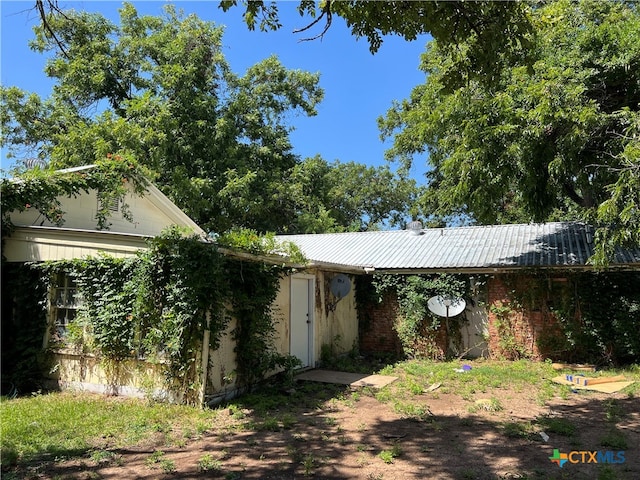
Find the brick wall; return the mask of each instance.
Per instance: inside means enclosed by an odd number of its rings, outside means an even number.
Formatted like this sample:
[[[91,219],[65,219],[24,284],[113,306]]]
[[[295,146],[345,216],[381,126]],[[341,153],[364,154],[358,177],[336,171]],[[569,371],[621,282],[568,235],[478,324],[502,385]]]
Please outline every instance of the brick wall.
[[[507,287],[507,277],[497,275],[488,280],[489,355],[494,358],[502,358],[513,359],[525,357],[539,360],[550,356],[551,352],[544,351],[539,344],[540,339],[547,335],[556,335],[561,334],[556,319],[547,307],[547,297],[544,291],[536,291],[530,295],[536,303],[534,307],[523,305],[519,305],[511,292],[514,291],[516,296],[525,294],[533,289],[533,281],[525,277],[509,278]]]
[[[380,304],[368,305],[360,322],[360,352],[365,353],[388,353],[400,356],[404,353],[402,345],[394,328],[394,324],[399,315],[397,297],[395,292],[386,292]],[[434,341],[436,352],[432,352],[439,358],[445,358],[449,341],[446,328],[442,327],[436,333]],[[428,342],[419,343],[414,347],[419,351],[428,351],[431,347]]]
[[[384,295],[383,300],[380,304],[369,304],[361,314],[360,327],[360,350],[364,353],[390,353],[399,356],[402,352],[402,346],[393,326],[398,314],[398,305],[397,298],[394,292],[389,292]]]
[[[539,344],[539,340],[546,335],[562,335],[557,321],[547,307],[546,291],[542,290],[532,293],[532,286],[534,282],[522,276],[507,277],[503,275],[496,275],[487,281],[488,339],[489,356],[493,358],[505,358],[509,359],[524,358],[540,359],[553,358],[552,352],[545,351]],[[401,343],[393,327],[398,314],[398,305],[395,293],[386,293],[381,304],[368,305],[360,320],[360,350],[364,353],[389,353],[399,355],[403,352]],[[533,308],[520,308],[511,294],[512,289],[521,294],[529,293],[537,305]],[[445,329],[441,328],[436,334],[435,343],[442,357],[446,354],[449,338]],[[505,315],[497,314],[502,309]]]

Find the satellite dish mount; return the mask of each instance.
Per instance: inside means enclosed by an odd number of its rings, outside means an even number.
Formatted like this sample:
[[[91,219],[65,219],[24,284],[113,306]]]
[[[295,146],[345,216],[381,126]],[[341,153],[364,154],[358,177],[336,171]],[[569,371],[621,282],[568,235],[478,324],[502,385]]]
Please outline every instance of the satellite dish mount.
[[[339,274],[332,278],[330,285],[330,290],[336,301],[327,304],[330,311],[335,311],[337,303],[349,293],[351,289],[351,282],[348,276],[344,274]]]

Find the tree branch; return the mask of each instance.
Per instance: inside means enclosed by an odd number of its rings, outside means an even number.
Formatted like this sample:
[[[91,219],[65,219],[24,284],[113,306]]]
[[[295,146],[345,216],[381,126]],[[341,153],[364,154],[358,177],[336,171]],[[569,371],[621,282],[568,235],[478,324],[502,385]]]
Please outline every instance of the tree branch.
[[[36,0],[34,8],[37,10],[40,17],[43,28],[53,40],[60,50],[64,57],[68,59],[70,58],[63,44],[51,27],[46,12],[45,1],[50,11],[64,16],[64,14],[57,4],[57,0]]]
[[[331,0],[328,0],[325,5],[320,16],[308,25],[302,28],[293,30],[293,33],[298,33],[303,32],[311,28],[315,25],[326,15],[326,23],[324,28],[322,32],[314,37],[301,39],[300,41],[310,41],[318,39],[323,37],[330,27],[332,23]]]

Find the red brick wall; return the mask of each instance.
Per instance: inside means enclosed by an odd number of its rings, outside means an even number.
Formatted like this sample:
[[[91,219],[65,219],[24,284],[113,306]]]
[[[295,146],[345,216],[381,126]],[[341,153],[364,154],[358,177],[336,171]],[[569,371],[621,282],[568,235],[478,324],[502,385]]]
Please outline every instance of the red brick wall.
[[[398,313],[398,306],[396,294],[392,292],[389,292],[384,295],[382,303],[374,305],[370,304],[366,307],[360,322],[360,350],[364,353],[391,353],[397,355],[402,354],[402,347],[396,332],[393,327],[394,321],[397,317]]]
[[[525,293],[532,288],[532,281],[523,276],[511,277],[506,282],[504,276],[496,275],[487,282],[488,337],[489,357],[510,359],[523,358],[541,359],[551,357],[550,352],[542,351],[538,342],[543,335],[557,335],[561,334],[556,320],[546,306],[546,298],[542,290],[534,294],[541,298],[535,298],[540,308],[521,308],[515,301],[511,294],[512,289],[520,293]],[[394,327],[394,323],[398,315],[398,305],[395,293],[386,293],[381,304],[368,305],[360,321],[360,350],[364,353],[389,353],[400,355],[404,352]],[[442,357],[446,354],[449,338],[444,328],[437,333],[435,340],[436,346]],[[502,306],[509,312],[500,319],[496,312]]]
[[[511,277],[508,287],[503,276],[495,276],[488,280],[488,303],[489,355],[494,358],[502,358],[513,359],[523,357],[537,359],[543,359],[549,357],[549,352],[543,351],[538,344],[539,340],[545,335],[560,334],[557,321],[547,307],[547,298],[541,290],[534,293],[539,297],[534,300],[539,304],[535,310],[518,304],[511,292],[516,291],[515,295],[521,295],[533,288],[533,281],[523,277],[517,278]],[[505,313],[499,314],[500,309]]]
[[[403,354],[403,348],[394,326],[399,314],[397,297],[395,292],[386,292],[381,303],[367,306],[364,317],[360,322],[360,352],[365,353],[390,353],[399,356]],[[431,353],[439,358],[445,358],[448,344],[448,336],[445,328],[440,328],[434,338],[435,349],[429,342],[420,342],[414,347],[418,351],[423,351]]]

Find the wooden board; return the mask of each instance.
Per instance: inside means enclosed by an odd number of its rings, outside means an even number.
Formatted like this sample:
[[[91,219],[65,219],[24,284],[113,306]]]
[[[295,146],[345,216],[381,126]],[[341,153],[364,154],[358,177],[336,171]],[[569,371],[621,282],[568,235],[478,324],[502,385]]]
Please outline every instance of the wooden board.
[[[372,375],[344,372],[325,370],[310,370],[296,376],[295,380],[302,380],[349,385],[356,387],[370,386],[376,388],[381,388],[395,381],[398,377],[378,375]]]
[[[596,391],[604,393],[614,393],[619,391],[634,383],[633,381],[621,381],[605,383],[601,383],[592,385],[579,385],[571,381],[566,380],[565,376],[562,375],[552,378],[553,382],[565,385],[568,385],[575,389],[584,390],[589,390]]]
[[[586,371],[595,372],[597,368],[593,365],[587,364],[580,364],[558,363],[553,363],[552,366],[554,370],[563,370]]]

